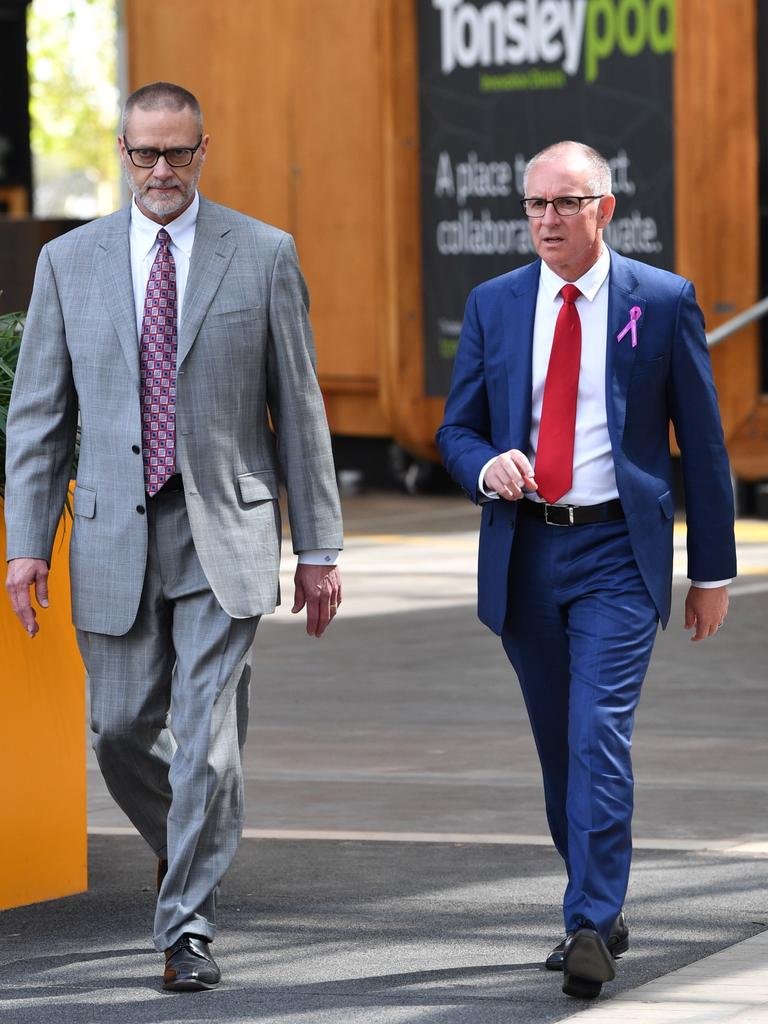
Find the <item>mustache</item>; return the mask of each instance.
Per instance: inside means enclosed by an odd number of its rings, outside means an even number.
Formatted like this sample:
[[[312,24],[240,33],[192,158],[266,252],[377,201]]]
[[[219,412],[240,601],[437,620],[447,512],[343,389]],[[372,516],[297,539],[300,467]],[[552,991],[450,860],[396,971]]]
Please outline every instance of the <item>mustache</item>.
[[[179,183],[178,180],[170,182],[166,180],[160,180],[152,178],[145,182],[140,191],[143,193],[152,188],[165,188],[169,186],[174,187],[179,187]]]

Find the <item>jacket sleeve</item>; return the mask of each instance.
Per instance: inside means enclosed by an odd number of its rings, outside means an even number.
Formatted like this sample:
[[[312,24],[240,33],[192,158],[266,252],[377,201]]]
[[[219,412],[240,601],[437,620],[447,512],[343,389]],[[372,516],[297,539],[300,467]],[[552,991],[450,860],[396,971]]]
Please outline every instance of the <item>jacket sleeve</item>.
[[[269,338],[267,362],[267,384],[269,409],[277,440],[277,454],[287,491],[289,517],[294,552],[325,548],[339,549],[343,547],[340,505],[325,409],[316,374],[314,342],[309,317],[309,300],[306,285],[300,271],[293,238],[286,234],[279,243],[271,280],[269,315]]]
[[[670,409],[677,442],[680,449],[686,506],[688,566],[688,578],[702,582],[733,578],[736,574],[736,557],[734,531],[734,505],[729,463],[724,441],[702,312],[697,303],[693,284],[686,282],[679,300],[670,374]]]
[[[479,490],[479,475],[484,465],[499,454],[490,441],[491,428],[485,369],[483,332],[477,306],[477,293],[474,289],[467,301],[460,340],[455,361],[451,385],[446,404],[443,422],[437,433],[436,440],[446,468],[473,502],[480,503],[488,499]]]
[[[50,563],[55,534],[63,510],[74,460],[78,405],[59,296],[48,250],[43,248],[38,262],[33,291],[22,340],[7,422],[5,517],[7,530],[7,558],[31,557],[44,559]]]

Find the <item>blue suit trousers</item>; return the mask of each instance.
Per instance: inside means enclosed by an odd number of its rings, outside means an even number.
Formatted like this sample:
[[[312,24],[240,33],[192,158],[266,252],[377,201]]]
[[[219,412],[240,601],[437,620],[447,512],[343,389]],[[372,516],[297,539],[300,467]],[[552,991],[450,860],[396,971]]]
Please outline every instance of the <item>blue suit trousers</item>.
[[[566,863],[568,879],[563,908],[566,932],[574,930],[583,919],[593,922],[605,940],[624,901],[630,869],[633,781],[630,751],[634,717],[658,625],[658,613],[638,570],[625,521],[570,527],[549,526],[522,511],[518,514],[510,567],[508,612],[502,635],[503,646],[519,678],[541,764],[548,821],[554,844]]]

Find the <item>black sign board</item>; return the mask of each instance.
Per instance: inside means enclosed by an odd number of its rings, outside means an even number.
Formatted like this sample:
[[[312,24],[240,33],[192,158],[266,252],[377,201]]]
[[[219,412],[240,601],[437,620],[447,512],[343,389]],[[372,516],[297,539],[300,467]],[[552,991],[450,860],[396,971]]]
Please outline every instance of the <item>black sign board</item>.
[[[419,28],[422,208],[426,395],[443,397],[447,392],[467,294],[477,283],[530,262],[535,257],[526,220],[520,208],[525,164],[537,151],[559,140],[575,139],[596,147],[611,163],[617,210],[604,238],[616,251],[670,270],[674,264],[672,63],[675,37],[674,0],[418,0]]]

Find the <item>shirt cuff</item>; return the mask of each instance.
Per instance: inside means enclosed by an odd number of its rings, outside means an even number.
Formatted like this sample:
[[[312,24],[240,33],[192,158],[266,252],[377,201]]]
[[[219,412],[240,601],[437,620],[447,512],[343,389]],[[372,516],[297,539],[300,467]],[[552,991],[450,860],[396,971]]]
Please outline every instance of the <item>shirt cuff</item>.
[[[692,586],[703,589],[713,589],[729,585],[733,582],[733,578],[717,581],[698,581],[692,580],[690,581]]]
[[[339,555],[339,549],[334,549],[324,548],[322,549],[310,549],[298,552],[298,564],[319,565],[325,565],[329,566],[336,565]]]
[[[498,492],[486,490],[484,486],[484,478],[487,471],[492,464],[499,456],[494,456],[481,469],[478,480],[478,489],[481,494],[490,499],[498,499],[499,497]]]

